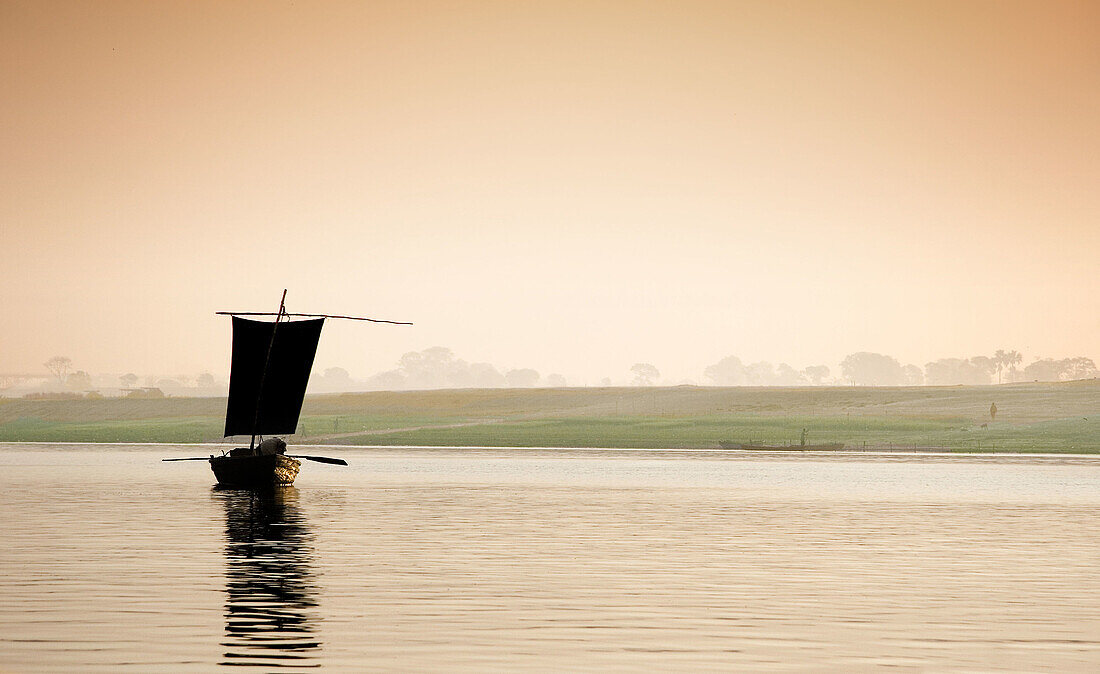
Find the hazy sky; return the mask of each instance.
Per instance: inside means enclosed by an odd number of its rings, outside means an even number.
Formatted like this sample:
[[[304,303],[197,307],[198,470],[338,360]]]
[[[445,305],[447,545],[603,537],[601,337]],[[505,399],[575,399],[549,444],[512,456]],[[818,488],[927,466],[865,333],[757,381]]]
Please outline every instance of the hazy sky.
[[[627,376],[632,362],[651,361],[669,381],[702,378],[702,368],[731,353],[746,361],[834,364],[852,350],[880,351],[912,363],[1014,347],[1032,356],[1100,355],[1100,3],[1095,2],[582,2],[68,2],[0,2],[0,372],[34,372],[57,353],[89,371],[228,373],[230,324],[214,310],[274,310],[285,286],[290,310],[362,314],[417,322],[413,328],[329,322],[316,366],[343,366],[358,378],[390,367],[403,352],[443,344],[468,360],[564,373],[574,384]]]

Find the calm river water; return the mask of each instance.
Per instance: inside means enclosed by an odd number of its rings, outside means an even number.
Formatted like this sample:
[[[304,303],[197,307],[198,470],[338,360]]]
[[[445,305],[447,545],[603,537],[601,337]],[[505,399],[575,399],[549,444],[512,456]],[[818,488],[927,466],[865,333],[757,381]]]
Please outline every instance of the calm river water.
[[[159,457],[196,455],[194,446],[1,445],[0,671],[118,671],[309,668],[340,670],[706,670],[1097,671],[1100,667],[1100,458],[1073,457],[865,455],[768,455],[727,452],[556,450],[309,449],[349,459],[348,469],[306,462],[295,486],[261,499],[246,492],[213,490],[210,469],[202,462],[160,463]]]

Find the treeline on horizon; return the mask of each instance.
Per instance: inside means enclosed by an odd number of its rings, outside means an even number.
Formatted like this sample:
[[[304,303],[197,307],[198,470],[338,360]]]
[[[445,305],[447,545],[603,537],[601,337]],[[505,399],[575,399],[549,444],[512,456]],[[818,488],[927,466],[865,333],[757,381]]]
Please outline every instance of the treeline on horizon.
[[[799,371],[783,363],[774,368],[767,361],[744,365],[736,356],[729,356],[704,370],[705,377],[715,385],[734,386],[790,386],[819,385],[888,386],[920,386],[981,385],[1041,381],[1066,381],[1099,377],[1100,371],[1091,359],[1084,357],[1057,359],[1039,359],[1022,368],[1018,367],[1023,359],[1019,352],[998,350],[991,356],[975,356],[968,358],[946,358],[926,363],[923,368],[913,364],[903,365],[893,356],[870,352],[851,353],[842,360],[838,377],[825,365],[811,366]]]
[[[991,356],[976,356],[969,358],[946,358],[927,363],[923,368],[913,365],[902,365],[895,357],[866,351],[850,354],[840,363],[840,372],[834,373],[826,365],[814,365],[798,370],[785,363],[775,366],[767,360],[745,364],[736,356],[728,356],[704,369],[704,381],[661,382],[667,384],[697,384],[723,386],[871,386],[974,385],[1038,381],[1065,381],[1098,377],[1100,372],[1090,358],[1039,359],[1021,369],[1023,357],[1019,352],[998,350]],[[397,368],[376,374],[363,382],[369,390],[405,390],[447,388],[561,387],[567,385],[565,378],[556,373],[542,379],[537,371],[529,368],[502,372],[488,363],[469,363],[455,357],[450,349],[434,347],[423,351],[406,353],[400,360]],[[630,369],[629,385],[646,386],[660,382],[660,370],[651,363],[636,363]],[[319,385],[350,382],[350,377],[341,368],[330,368],[320,377]],[[602,387],[615,385],[609,376],[599,383]]]
[[[626,377],[615,382],[606,376],[598,386],[628,385],[685,384],[724,386],[918,386],[985,385],[1000,383],[1067,381],[1100,377],[1094,360],[1084,357],[1037,359],[1022,368],[1023,355],[1016,351],[997,350],[993,355],[941,359],[924,364],[923,368],[913,364],[902,365],[896,358],[881,353],[861,352],[846,355],[836,372],[824,365],[812,365],[798,370],[783,362],[777,365],[764,361],[746,363],[732,354],[705,368],[703,381],[661,381],[659,368],[650,363],[634,363]],[[312,376],[309,390],[316,393],[368,390],[414,390],[456,388],[560,388],[570,385],[564,376],[555,373],[544,376],[532,368],[499,369],[490,363],[465,361],[443,346],[405,353],[397,362],[397,367],[357,381],[344,369],[334,366]],[[193,376],[182,375],[140,378],[134,374],[93,376],[82,370],[73,370],[71,359],[57,355],[43,365],[51,374],[28,387],[25,381],[10,379],[0,381],[0,395],[30,397],[90,397],[118,395],[141,398],[175,396],[217,396],[226,394],[227,383],[206,372]]]

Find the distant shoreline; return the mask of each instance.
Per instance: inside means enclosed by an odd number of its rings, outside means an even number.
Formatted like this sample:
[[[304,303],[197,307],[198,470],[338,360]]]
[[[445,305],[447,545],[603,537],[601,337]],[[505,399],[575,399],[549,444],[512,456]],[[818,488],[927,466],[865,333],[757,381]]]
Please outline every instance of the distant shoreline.
[[[584,389],[480,389],[384,392],[307,396],[296,434],[286,438],[291,445],[354,446],[648,449],[741,452],[753,450],[719,450],[719,441],[798,447],[805,428],[807,444],[843,443],[845,453],[884,452],[1100,454],[1100,381],[1081,381],[1058,384],[1018,384],[1000,387],[800,388],[643,387]],[[51,400],[0,399],[0,442],[92,443],[99,444],[208,444],[222,448],[242,440],[221,440],[225,398],[119,399]],[[998,406],[995,419],[989,414],[992,403]]]
[[[849,457],[893,455],[902,456],[921,456],[1010,458],[1015,457],[1038,458],[1080,458],[1100,460],[1100,451],[1079,453],[1063,452],[1030,452],[1026,451],[998,452],[971,452],[960,450],[925,448],[909,449],[871,448],[856,450],[803,451],[715,449],[705,448],[637,448],[615,447],[547,447],[525,446],[380,445],[315,444],[307,447],[341,450],[382,450],[386,451],[419,450],[435,451],[442,450],[466,451],[537,452],[645,453],[656,454],[685,454],[778,457],[810,457],[845,456]],[[17,446],[52,446],[71,447],[80,446],[148,448],[178,447],[196,448],[205,447],[221,449],[234,443],[125,442],[56,442],[34,441],[0,441],[0,451]]]

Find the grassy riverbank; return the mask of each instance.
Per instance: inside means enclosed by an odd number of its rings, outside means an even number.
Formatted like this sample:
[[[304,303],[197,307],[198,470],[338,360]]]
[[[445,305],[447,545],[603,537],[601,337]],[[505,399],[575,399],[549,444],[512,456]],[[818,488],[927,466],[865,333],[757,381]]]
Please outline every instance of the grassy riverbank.
[[[836,388],[716,388],[706,387],[467,390],[364,393],[307,397],[298,433],[290,441],[296,444],[495,446],[564,446],[714,448],[720,440],[797,444],[803,427],[811,443],[840,442],[854,448],[935,447],[966,451],[1100,452],[1100,380],[1078,382],[970,387]],[[149,442],[207,442],[220,440],[225,398],[170,398],[162,399],[40,400],[0,399],[0,441]],[[995,421],[989,418],[989,407],[994,401],[999,409]]]

